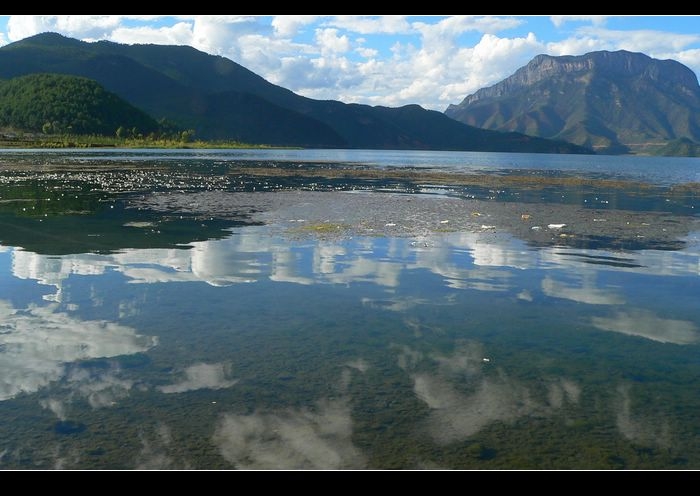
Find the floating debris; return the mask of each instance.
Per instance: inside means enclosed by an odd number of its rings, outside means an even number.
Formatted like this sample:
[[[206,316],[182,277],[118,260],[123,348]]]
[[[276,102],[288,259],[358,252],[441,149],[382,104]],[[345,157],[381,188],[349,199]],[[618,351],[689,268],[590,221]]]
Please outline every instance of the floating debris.
[[[141,222],[136,221],[132,222],[128,222],[123,224],[124,227],[132,227],[139,228],[152,227],[156,225],[152,222],[143,221]]]
[[[496,226],[492,225],[481,225],[481,229],[485,230],[489,230],[496,229]]]
[[[529,214],[522,214],[521,216],[521,220],[529,220],[531,217],[531,215]]]
[[[386,222],[385,227],[393,227],[397,225],[394,223],[387,223]]]
[[[482,357],[482,361],[485,363],[489,363],[490,362],[490,358],[488,358],[484,357],[483,359]]]
[[[449,220],[441,220],[440,222],[441,224],[445,224],[449,223]]]
[[[561,229],[567,225],[565,224],[561,223],[563,224],[548,224],[547,228],[548,227],[550,229]]]
[[[533,300],[532,294],[527,290],[522,290],[521,292],[516,295],[517,299],[525,301],[532,302]]]

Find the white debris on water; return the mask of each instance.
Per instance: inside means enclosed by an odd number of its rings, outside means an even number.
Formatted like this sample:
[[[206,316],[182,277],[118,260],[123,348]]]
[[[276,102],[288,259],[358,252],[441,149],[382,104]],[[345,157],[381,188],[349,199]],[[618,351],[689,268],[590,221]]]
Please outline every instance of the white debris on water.
[[[561,229],[567,225],[565,224],[561,223],[563,224],[548,224],[548,229],[555,229],[553,230]]]
[[[145,222],[147,221],[139,222],[136,221],[132,222],[128,222],[123,224],[124,227],[132,227],[139,228],[152,227],[156,225],[152,222]]]
[[[533,301],[533,298],[531,294],[528,290],[522,290],[521,292],[517,294],[517,298],[524,301],[531,302]]]

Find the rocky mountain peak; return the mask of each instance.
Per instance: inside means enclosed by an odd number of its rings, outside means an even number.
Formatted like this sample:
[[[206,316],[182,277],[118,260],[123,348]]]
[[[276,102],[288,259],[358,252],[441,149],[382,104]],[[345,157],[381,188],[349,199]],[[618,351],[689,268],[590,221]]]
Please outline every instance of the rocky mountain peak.
[[[538,55],[508,78],[490,87],[484,88],[465,98],[460,106],[468,105],[485,98],[496,98],[514,91],[532,86],[544,80],[563,75],[570,75],[578,73],[599,72],[615,77],[645,77],[660,84],[691,89],[697,88],[699,82],[694,72],[684,65],[674,60],[658,60],[641,53],[619,50],[621,51],[598,51],[579,56],[554,56],[543,54]]]
[[[623,51],[595,51],[581,56],[538,55],[512,75],[498,83],[469,95],[458,105],[449,105],[444,114],[466,124],[491,130],[520,132],[546,138],[562,139],[606,153],[654,153],[672,141],[684,138],[700,143],[700,87],[694,71],[677,61],[653,59],[646,54]]]

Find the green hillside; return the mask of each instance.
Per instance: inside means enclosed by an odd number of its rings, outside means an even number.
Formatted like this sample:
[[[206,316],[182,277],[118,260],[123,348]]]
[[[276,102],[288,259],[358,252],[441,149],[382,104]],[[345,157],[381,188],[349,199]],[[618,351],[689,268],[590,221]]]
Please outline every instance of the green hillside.
[[[19,129],[32,132],[50,134],[58,133],[114,135],[119,127],[145,134],[158,130],[158,123],[145,113],[112,93],[107,91],[95,81],[86,78],[57,74],[32,74],[0,82],[0,127]]]
[[[659,149],[655,150],[653,154],[659,156],[675,156],[696,157],[700,157],[700,143],[696,142],[684,137],[677,140],[671,141]]]
[[[87,43],[52,33],[45,33],[0,47],[0,78],[10,78],[38,72],[69,74],[93,79],[107,89],[158,120],[165,118],[184,129],[194,129],[197,137],[205,139],[226,139],[286,146],[387,149],[441,149],[486,151],[591,153],[591,150],[563,142],[525,136],[519,133],[503,133],[479,129],[455,121],[438,112],[429,111],[414,105],[393,109],[306,98],[273,84],[231,60],[207,54],[188,46],[127,45],[103,41]]]

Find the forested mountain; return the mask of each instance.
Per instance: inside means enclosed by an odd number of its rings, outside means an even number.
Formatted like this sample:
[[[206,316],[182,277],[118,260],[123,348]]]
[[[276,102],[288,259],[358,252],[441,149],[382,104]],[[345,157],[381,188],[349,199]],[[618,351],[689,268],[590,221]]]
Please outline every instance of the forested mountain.
[[[96,82],[87,78],[56,74],[32,74],[0,82],[0,126],[47,134],[60,133],[114,135],[119,128],[145,134],[156,131],[159,127],[157,122],[148,115],[102,87]]]
[[[315,100],[303,97],[271,83],[240,65],[223,57],[210,55],[187,46],[127,45],[104,41],[89,43],[65,37],[55,33],[44,33],[0,47],[0,78],[12,78],[23,75],[48,72],[81,76],[97,81],[102,86],[158,120],[165,118],[184,129],[195,129],[197,137],[236,140],[246,142],[311,147],[377,148],[390,149],[432,149],[494,151],[590,153],[590,150],[563,142],[531,137],[518,133],[505,133],[483,130],[460,123],[439,112],[426,110],[416,105],[393,108]]]

